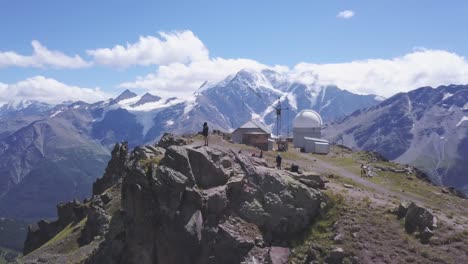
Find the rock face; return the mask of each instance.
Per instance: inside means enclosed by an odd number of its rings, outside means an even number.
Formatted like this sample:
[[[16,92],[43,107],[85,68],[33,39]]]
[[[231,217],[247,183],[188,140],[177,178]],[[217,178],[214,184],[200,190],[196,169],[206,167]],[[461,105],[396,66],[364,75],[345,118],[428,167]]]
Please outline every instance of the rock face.
[[[128,157],[128,144],[129,143],[125,142],[115,144],[114,148],[111,154],[112,155],[104,174],[102,178],[97,179],[93,186],[93,195],[97,195],[103,193],[107,189],[117,183],[117,181],[121,180],[126,172],[126,165]]]
[[[163,159],[157,164],[153,164],[146,170],[142,165],[141,159],[149,158],[131,154],[127,167],[127,174],[123,177],[122,190],[122,212],[108,221],[101,221],[108,225],[104,229],[106,240],[90,258],[87,263],[239,263],[245,261],[249,263],[264,263],[268,261],[275,263],[283,263],[290,251],[280,246],[278,241],[286,242],[305,229],[319,213],[321,204],[324,200],[321,192],[291,177],[289,173],[269,168],[253,165],[252,158],[222,148],[183,146],[176,144],[168,147],[162,143],[158,144],[167,148]]]

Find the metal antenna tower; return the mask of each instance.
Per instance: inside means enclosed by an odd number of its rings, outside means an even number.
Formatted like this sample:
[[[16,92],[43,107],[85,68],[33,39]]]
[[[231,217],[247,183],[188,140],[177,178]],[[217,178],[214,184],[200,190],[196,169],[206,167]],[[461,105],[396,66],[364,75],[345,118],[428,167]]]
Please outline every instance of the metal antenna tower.
[[[281,103],[281,99],[282,98],[278,97],[278,103],[276,107],[274,107],[276,115],[276,127],[277,131],[278,141],[280,140],[280,135],[281,131],[282,121],[281,114],[282,116],[282,110],[288,110],[288,120],[289,118],[289,108],[287,107],[282,107]],[[288,137],[289,135],[289,123],[287,124],[288,128]],[[290,120],[286,121],[289,122],[289,121]]]

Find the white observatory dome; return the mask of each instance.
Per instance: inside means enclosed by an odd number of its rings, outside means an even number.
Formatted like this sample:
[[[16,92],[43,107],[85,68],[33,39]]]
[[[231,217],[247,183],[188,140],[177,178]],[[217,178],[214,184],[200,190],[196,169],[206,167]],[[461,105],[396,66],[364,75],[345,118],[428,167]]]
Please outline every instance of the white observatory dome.
[[[297,114],[293,122],[293,127],[296,128],[321,128],[323,123],[322,120],[321,116],[316,112],[312,110],[306,109],[307,110],[303,110]]]

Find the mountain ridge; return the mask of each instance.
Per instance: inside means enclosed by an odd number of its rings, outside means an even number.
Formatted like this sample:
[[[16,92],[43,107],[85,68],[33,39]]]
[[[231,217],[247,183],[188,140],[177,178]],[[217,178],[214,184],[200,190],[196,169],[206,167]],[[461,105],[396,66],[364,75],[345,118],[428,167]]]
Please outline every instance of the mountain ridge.
[[[207,83],[187,99],[161,98],[156,95],[137,95],[128,89],[115,98],[94,103],[76,102],[69,102],[57,105],[36,115],[39,119],[52,124],[58,120],[72,123],[66,137],[85,139],[93,147],[89,157],[101,157],[103,147],[109,154],[115,142],[128,141],[130,148],[145,144],[151,144],[160,138],[166,130],[177,134],[198,133],[203,122],[208,122],[211,129],[229,132],[251,119],[260,119],[276,134],[276,118],[274,108],[278,106],[278,97],[281,102],[281,106],[290,110],[283,111],[281,120],[283,125],[279,131],[280,135],[291,136],[293,118],[301,109],[313,109],[320,113],[325,121],[331,121],[345,116],[361,108],[371,107],[381,102],[375,95],[356,95],[334,86],[319,86],[313,83],[299,83],[273,71],[261,71],[243,70],[216,83]],[[1,171],[14,171],[9,166],[7,155],[0,154]],[[16,124],[4,132],[5,137],[15,132]],[[25,156],[18,152],[14,155],[16,160],[24,160]],[[8,139],[0,138],[0,145]],[[42,159],[38,152],[34,159]],[[54,214],[50,208],[46,215]],[[21,126],[27,126],[28,119]],[[57,144],[56,148],[58,152],[61,147]],[[94,158],[101,162],[102,158]],[[103,169],[102,161],[99,167]],[[32,122],[37,119],[31,117]],[[74,184],[72,178],[70,184]],[[16,123],[12,120],[7,122]]]
[[[419,88],[407,93],[400,93],[388,99],[381,103],[364,110],[359,110],[341,120],[331,124],[324,130],[325,135],[333,141],[341,143],[349,147],[374,151],[381,153],[389,159],[419,167],[426,171],[434,182],[467,190],[468,183],[463,176],[467,170],[466,149],[468,134],[467,124],[464,120],[468,112],[468,85],[449,85],[436,88],[426,87]]]

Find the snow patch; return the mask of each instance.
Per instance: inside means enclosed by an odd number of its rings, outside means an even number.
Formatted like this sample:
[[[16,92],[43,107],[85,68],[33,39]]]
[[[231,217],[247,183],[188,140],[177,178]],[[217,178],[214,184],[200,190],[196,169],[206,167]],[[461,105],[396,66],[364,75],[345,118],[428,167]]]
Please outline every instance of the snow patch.
[[[154,126],[154,121],[153,121],[155,113],[156,112],[139,111],[137,112],[132,112],[132,114],[134,114],[136,118],[137,122],[143,126],[143,135],[145,136],[150,129]]]
[[[150,111],[164,108],[172,106],[181,102],[183,101],[179,99],[178,99],[168,102],[167,104],[162,100],[155,102],[150,102],[128,109],[130,110],[139,111],[143,111],[147,112]]]
[[[119,101],[117,104],[124,107],[130,106],[130,105],[135,103],[139,101],[140,100],[142,96],[136,96],[131,98],[130,98]]]
[[[185,103],[184,114],[187,114],[194,109],[195,106],[197,106],[197,104],[195,100],[189,100],[191,101],[186,101]]]
[[[465,103],[464,107],[463,105],[463,110],[468,110],[468,103]]]
[[[442,100],[446,100],[446,99],[451,97],[452,96],[454,95],[451,93],[444,93]]]
[[[166,122],[166,126],[171,126],[175,123],[174,122],[173,120],[169,120],[167,121]]]
[[[456,124],[456,127],[460,126],[464,121],[468,121],[468,117],[467,116],[463,116],[460,121]]]
[[[262,120],[262,119],[261,115],[260,115],[256,113],[252,112],[251,115],[251,119],[256,120]]]
[[[323,102],[325,97],[327,87],[324,87],[322,91],[322,95],[321,102]]]
[[[383,101],[386,99],[384,97],[380,96],[376,96],[375,95],[374,100],[379,101]]]
[[[8,103],[7,108],[13,110],[20,110],[26,108],[32,104],[33,102],[29,100],[13,100],[9,102]]]
[[[51,115],[50,114],[50,118],[52,118],[56,116],[62,112],[63,112],[63,110],[59,110],[55,112]]]
[[[285,97],[287,97],[289,104],[291,107],[292,108],[296,110],[298,109],[297,104],[297,100],[295,96],[291,93],[290,93]]]
[[[322,107],[321,105],[320,112],[331,104],[331,100],[327,100],[327,101]]]

